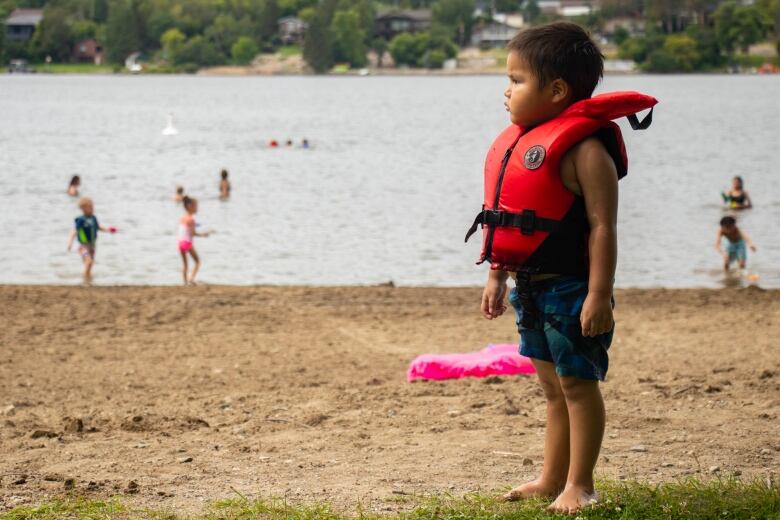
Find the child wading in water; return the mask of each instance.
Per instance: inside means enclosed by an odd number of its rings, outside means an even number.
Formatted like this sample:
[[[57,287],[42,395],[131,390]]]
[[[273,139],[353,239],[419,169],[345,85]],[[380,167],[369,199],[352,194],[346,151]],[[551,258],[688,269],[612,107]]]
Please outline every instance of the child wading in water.
[[[196,224],[194,216],[197,212],[198,206],[196,199],[184,195],[183,202],[185,213],[180,219],[178,237],[178,246],[183,262],[183,280],[185,285],[189,284],[194,285],[196,276],[200,266],[200,259],[194,247],[193,241],[195,236],[208,237],[209,233],[198,233],[196,230]],[[188,252],[194,261],[192,272],[188,274],[188,261],[187,256]]]
[[[79,252],[82,258],[84,266],[84,279],[85,283],[89,283],[92,277],[91,272],[94,262],[96,251],[96,243],[98,231],[107,231],[111,233],[116,233],[116,227],[106,227],[100,226],[94,213],[94,207],[93,202],[90,198],[84,197],[79,200],[79,206],[83,214],[75,219],[75,226],[71,231],[68,240],[67,250],[71,251],[74,239],[78,237],[79,247]]]
[[[228,171],[225,169],[221,169],[221,178],[219,186],[220,194],[220,200],[227,200],[230,195],[231,187],[230,183],[228,179]]]
[[[572,23],[555,23],[522,31],[508,44],[507,70],[510,82],[504,94],[512,125],[498,136],[485,161],[485,202],[467,237],[483,224],[483,259],[492,263],[480,306],[485,319],[495,319],[506,311],[507,279],[513,274],[517,281],[508,298],[515,308],[521,340],[521,354],[531,358],[547,401],[547,425],[544,442],[544,462],[540,477],[511,490],[504,498],[511,501],[538,497],[556,497],[549,509],[572,514],[597,499],[593,477],[605,426],[605,409],[599,386],[608,369],[608,350],[614,329],[612,296],[617,252],[618,179],[626,174],[620,131],[610,120],[627,115],[636,129],[647,128],[651,118],[639,122],[634,113],[654,106],[656,99],[637,93],[613,93],[589,100],[603,72],[603,55],[582,28]]]
[[[732,188],[727,192],[723,192],[722,195],[724,202],[728,205],[730,209],[739,210],[752,208],[752,202],[748,193],[744,189],[744,184],[743,179],[739,176],[735,176],[732,180]]]
[[[724,262],[724,270],[728,271],[731,264],[736,261],[740,269],[745,269],[747,256],[746,247],[746,243],[754,253],[756,249],[751,239],[736,225],[736,218],[729,216],[725,216],[720,221],[720,225],[716,239],[715,247],[722,255]],[[726,249],[722,250],[722,243],[725,239],[726,245]]]

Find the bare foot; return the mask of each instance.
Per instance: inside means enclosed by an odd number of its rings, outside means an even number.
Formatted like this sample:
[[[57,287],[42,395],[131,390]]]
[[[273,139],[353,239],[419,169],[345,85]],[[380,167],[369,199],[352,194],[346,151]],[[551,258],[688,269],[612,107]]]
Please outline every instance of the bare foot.
[[[567,485],[564,490],[548,508],[548,511],[567,514],[571,514],[576,513],[582,509],[596,503],[598,499],[597,493],[591,489],[589,490],[583,487],[571,485]]]
[[[502,497],[504,501],[518,501],[538,497],[554,497],[563,490],[563,486],[552,483],[545,482],[540,479],[523,484],[511,490]]]

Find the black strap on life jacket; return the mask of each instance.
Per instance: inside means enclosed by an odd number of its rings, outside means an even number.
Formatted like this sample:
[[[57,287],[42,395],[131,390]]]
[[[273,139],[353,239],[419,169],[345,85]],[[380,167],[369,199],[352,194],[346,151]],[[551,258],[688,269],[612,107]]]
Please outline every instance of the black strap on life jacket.
[[[479,225],[485,225],[503,227],[518,227],[523,235],[530,235],[537,231],[549,232],[551,233],[557,231],[560,226],[560,221],[545,218],[537,217],[535,210],[525,209],[519,214],[496,210],[491,210],[483,209],[476,217],[472,225],[469,229],[465,237],[464,243],[475,233]]]
[[[641,122],[640,122],[635,114],[628,115],[627,118],[633,130],[645,130],[650,126],[652,122],[653,108],[650,108],[649,113],[645,116]]]

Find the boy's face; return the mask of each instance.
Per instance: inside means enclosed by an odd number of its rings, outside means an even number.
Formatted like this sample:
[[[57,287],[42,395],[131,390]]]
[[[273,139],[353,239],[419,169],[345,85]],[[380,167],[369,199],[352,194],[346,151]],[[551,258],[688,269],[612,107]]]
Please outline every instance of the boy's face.
[[[540,88],[539,81],[524,58],[518,52],[510,51],[507,58],[507,74],[509,78],[509,84],[504,93],[506,98],[505,106],[510,115],[511,122],[522,127],[529,127],[551,119],[560,113],[565,107],[567,92],[561,92],[561,83],[566,84],[561,80],[555,80]]]
[[[80,205],[80,208],[85,216],[91,216],[93,213],[93,204],[90,202],[85,202]]]

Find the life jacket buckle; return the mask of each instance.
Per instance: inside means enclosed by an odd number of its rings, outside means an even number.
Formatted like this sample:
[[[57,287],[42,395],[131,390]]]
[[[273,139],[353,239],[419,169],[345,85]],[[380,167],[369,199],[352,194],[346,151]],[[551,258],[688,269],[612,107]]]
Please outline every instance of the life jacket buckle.
[[[528,209],[524,209],[521,215],[520,226],[520,230],[523,235],[532,235],[536,227],[536,214],[535,210]]]

